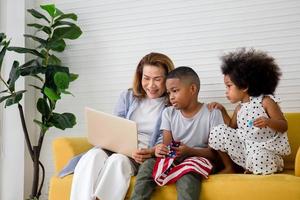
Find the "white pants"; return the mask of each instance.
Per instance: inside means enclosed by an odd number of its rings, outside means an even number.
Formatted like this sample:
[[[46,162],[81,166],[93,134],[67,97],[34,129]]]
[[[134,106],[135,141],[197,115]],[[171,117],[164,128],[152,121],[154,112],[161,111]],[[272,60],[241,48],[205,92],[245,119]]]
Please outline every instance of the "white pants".
[[[86,153],[80,160],[75,168],[72,185],[71,194],[70,200],[93,200],[97,198],[101,200],[123,200],[127,192],[129,185],[131,176],[133,175],[133,170],[129,158],[124,155],[120,154],[113,154],[109,157],[102,149],[98,148],[93,148]]]

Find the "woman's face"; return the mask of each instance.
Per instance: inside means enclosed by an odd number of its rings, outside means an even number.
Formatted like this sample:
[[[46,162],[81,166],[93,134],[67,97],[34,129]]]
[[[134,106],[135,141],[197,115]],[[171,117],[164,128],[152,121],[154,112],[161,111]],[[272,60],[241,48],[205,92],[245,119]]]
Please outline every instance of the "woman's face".
[[[165,72],[164,68],[151,65],[144,65],[143,67],[142,82],[142,86],[146,93],[148,98],[153,99],[161,97],[164,93],[166,89],[165,86]]]

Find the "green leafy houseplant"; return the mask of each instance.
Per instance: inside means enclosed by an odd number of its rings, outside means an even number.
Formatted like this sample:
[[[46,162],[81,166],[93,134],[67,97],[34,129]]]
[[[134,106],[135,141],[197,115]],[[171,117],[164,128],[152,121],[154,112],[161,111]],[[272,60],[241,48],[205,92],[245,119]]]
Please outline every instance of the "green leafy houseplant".
[[[34,170],[32,188],[30,199],[39,199],[45,176],[45,170],[43,165],[40,160],[40,154],[44,139],[45,134],[52,126],[63,130],[67,128],[72,128],[76,123],[76,119],[73,113],[60,113],[54,112],[57,102],[61,99],[63,94],[71,94],[68,90],[69,84],[79,76],[70,72],[69,68],[61,65],[61,60],[55,56],[54,52],[63,52],[66,46],[65,39],[69,39],[73,40],[78,38],[82,33],[81,29],[73,22],[77,20],[77,16],[73,13],[64,13],[53,5],[40,5],[42,10],[46,11],[47,16],[40,12],[34,9],[29,9],[28,12],[41,23],[26,24],[36,30],[34,35],[25,34],[24,37],[31,39],[39,45],[34,49],[19,47],[11,47],[9,41],[4,33],[0,33],[0,83],[4,85],[4,90],[0,92],[0,103],[4,102],[6,107],[17,104],[20,116],[25,139],[28,150],[33,163]],[[40,92],[40,97],[34,103],[42,118],[33,120],[40,128],[39,136],[37,144],[33,145],[30,140],[28,131],[26,126],[23,108],[20,102],[26,90],[16,91],[15,86],[16,81],[21,77],[26,77],[30,76],[38,79],[39,84],[30,85]],[[18,53],[27,53],[33,55],[33,58],[21,65],[15,60],[12,65],[8,80],[6,82],[1,74],[1,68],[4,57],[7,51],[14,51]],[[40,168],[42,171],[42,177],[40,181]]]

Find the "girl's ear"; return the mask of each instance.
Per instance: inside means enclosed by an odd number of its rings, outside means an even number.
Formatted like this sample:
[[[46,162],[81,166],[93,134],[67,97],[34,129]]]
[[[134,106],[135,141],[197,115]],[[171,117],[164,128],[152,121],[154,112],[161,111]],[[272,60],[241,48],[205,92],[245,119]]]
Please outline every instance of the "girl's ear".
[[[248,93],[248,86],[247,88],[241,90],[244,91],[242,92]]]

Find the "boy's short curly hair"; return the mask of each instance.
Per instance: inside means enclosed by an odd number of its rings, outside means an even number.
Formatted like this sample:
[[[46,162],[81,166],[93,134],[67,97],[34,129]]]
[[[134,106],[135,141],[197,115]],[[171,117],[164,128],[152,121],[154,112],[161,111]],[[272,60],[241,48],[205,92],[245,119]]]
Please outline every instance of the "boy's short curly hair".
[[[274,58],[270,56],[265,52],[257,50],[251,49],[247,51],[244,47],[234,52],[231,52],[225,55],[221,58],[222,62],[221,69],[223,74],[229,76],[231,80],[238,88],[243,89],[248,88],[248,94],[251,96],[258,96],[262,95],[273,94],[278,84],[281,74],[280,69],[276,63]]]
[[[200,88],[200,79],[196,72],[190,67],[185,66],[181,66],[179,67],[178,67],[173,70],[167,75],[167,79],[172,79],[174,78],[179,79],[179,80],[188,84],[195,84],[197,88],[197,93],[199,92]]]

